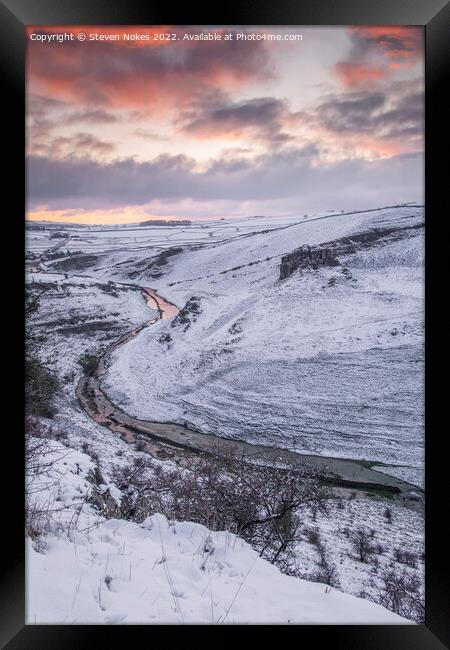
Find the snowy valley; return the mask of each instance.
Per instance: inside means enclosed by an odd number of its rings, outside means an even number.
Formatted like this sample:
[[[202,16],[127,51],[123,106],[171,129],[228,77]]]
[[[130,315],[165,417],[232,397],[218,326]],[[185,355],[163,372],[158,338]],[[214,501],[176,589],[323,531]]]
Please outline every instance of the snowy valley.
[[[27,233],[27,289],[35,304],[28,320],[36,358],[57,379],[51,408],[34,416],[43,441],[40,468],[28,478],[31,518],[27,555],[29,583],[27,611],[28,623],[276,622],[307,623],[420,623],[424,567],[423,478],[423,276],[424,208],[410,204],[362,212],[317,214],[289,219],[254,218],[194,223],[186,227],[84,227],[41,224]],[[127,516],[123,503],[137,498],[140,486],[129,478],[145,466],[150,486],[154,471],[190,471],[191,459],[222,442],[262,464],[307,463],[320,470],[326,490],[326,509],[299,508],[288,571],[266,559],[264,553],[233,531],[207,528],[197,521],[177,521],[154,509],[147,517]],[[409,603],[394,604],[395,579],[408,590]],[[364,532],[368,555],[357,557],[355,534]]]

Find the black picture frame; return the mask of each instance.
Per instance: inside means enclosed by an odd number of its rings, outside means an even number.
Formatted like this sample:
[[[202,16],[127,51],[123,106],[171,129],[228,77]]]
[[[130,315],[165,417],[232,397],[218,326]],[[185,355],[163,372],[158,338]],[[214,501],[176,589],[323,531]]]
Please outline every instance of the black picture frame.
[[[431,319],[431,298],[440,277],[445,277],[445,255],[438,254],[441,229],[448,216],[447,157],[445,138],[446,99],[449,61],[450,5],[444,0],[379,0],[375,3],[358,0],[319,0],[302,3],[292,0],[229,1],[220,5],[200,9],[187,3],[178,8],[170,3],[127,0],[0,0],[0,62],[3,85],[2,101],[5,112],[3,148],[8,182],[4,186],[4,226],[3,234],[13,255],[3,287],[6,293],[7,318],[2,319],[4,350],[3,360],[11,401],[4,402],[3,457],[3,496],[2,501],[3,539],[9,549],[3,553],[1,588],[0,645],[9,649],[89,648],[100,642],[130,643],[130,637],[138,633],[148,642],[154,642],[153,626],[104,626],[25,625],[25,571],[23,529],[23,421],[22,383],[24,236],[22,199],[25,195],[24,153],[25,45],[25,25],[81,24],[275,25],[280,24],[313,25],[420,25],[425,27],[426,47],[426,132],[425,179],[427,220],[426,243],[426,600],[426,625],[302,626],[295,630],[300,643],[313,639],[314,644],[349,649],[436,649],[450,647],[450,588],[448,536],[444,534],[447,504],[446,487],[447,458],[443,452],[445,432],[436,415],[439,408],[446,405],[441,382],[437,379],[431,389],[432,376],[438,375],[442,346],[438,322]],[[7,464],[12,468],[11,479],[4,478]],[[11,143],[7,146],[5,136],[11,136]]]

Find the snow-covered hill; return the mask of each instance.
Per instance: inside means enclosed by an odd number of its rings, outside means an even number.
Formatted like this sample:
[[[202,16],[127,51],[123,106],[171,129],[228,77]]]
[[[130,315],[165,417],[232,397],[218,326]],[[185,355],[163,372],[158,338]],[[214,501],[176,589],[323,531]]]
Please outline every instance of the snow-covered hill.
[[[157,280],[151,277],[154,270],[142,271],[134,281],[157,289],[161,295],[182,307],[188,303],[183,318],[171,323],[161,321],[116,351],[104,385],[108,395],[127,412],[147,420],[187,422],[205,432],[316,454],[365,459],[390,464],[408,480],[421,485],[423,461],[423,207],[403,207],[313,219],[195,250],[186,249],[167,260]],[[330,253],[334,264],[300,268],[280,281],[281,258],[304,245]],[[130,266],[124,265],[113,272],[129,282]]]

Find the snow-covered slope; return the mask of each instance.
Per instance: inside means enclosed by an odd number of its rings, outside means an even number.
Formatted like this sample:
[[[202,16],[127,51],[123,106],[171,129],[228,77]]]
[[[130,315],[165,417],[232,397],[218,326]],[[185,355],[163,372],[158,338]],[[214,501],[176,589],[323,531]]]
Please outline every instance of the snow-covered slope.
[[[111,398],[129,413],[148,420],[187,422],[205,432],[324,455],[361,458],[409,467],[411,479],[420,484],[423,461],[423,209],[414,206],[321,218],[195,250],[186,250],[171,258],[158,281],[144,274],[137,281],[157,289],[165,298],[183,307],[192,296],[199,314],[188,313],[190,322],[159,322],[116,351],[104,385]],[[333,250],[337,265],[299,269],[284,280],[279,280],[281,257],[303,245]]]
[[[105,520],[86,500],[92,487],[88,475],[96,466],[86,454],[73,450],[53,441],[44,461],[49,464],[48,475],[33,486],[36,504],[47,504],[53,514],[47,532],[35,542],[27,540],[27,623],[69,624],[80,623],[245,623],[381,623],[394,624],[410,622],[374,603],[342,593],[323,584],[313,583],[281,574],[278,569],[264,560],[244,541],[228,532],[212,532],[201,525],[189,522],[170,522],[158,513],[140,524],[116,519]],[[104,485],[116,497],[113,487]]]

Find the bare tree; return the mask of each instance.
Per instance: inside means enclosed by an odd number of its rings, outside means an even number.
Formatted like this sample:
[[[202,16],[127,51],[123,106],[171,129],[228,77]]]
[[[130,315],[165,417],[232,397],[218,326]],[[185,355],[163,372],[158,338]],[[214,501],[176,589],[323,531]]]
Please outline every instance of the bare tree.
[[[361,562],[367,562],[371,555],[377,552],[377,547],[372,542],[372,535],[367,531],[363,529],[358,529],[358,530],[350,532],[349,537],[350,543],[357,559]]]

